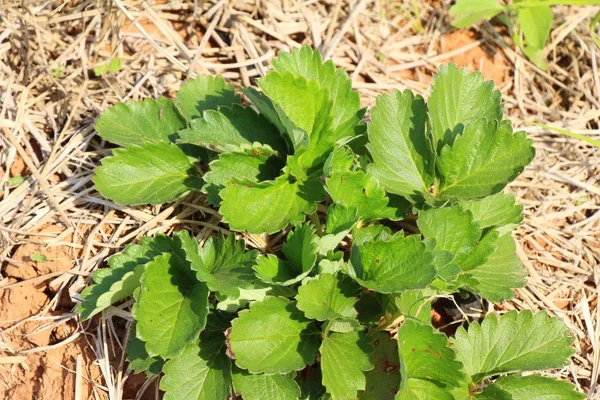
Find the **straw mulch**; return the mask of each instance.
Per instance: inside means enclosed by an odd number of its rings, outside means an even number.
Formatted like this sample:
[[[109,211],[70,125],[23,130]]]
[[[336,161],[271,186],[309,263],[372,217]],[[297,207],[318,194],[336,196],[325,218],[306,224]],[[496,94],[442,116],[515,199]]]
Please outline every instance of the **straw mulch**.
[[[93,271],[104,266],[105,258],[142,236],[186,228],[207,237],[220,223],[218,215],[205,205],[203,197],[195,194],[169,205],[128,208],[113,203],[95,192],[91,181],[96,164],[111,151],[94,133],[94,121],[99,113],[118,101],[174,94],[182,80],[195,74],[221,74],[234,83],[248,85],[265,73],[270,59],[280,50],[311,43],[349,73],[367,106],[373,104],[376,95],[397,88],[425,94],[438,65],[452,61],[468,68],[480,70],[502,90],[507,116],[534,139],[538,157],[510,187],[525,207],[525,221],[518,231],[518,253],[531,274],[526,288],[518,291],[516,300],[499,305],[498,310],[521,309],[543,310],[564,320],[574,333],[576,354],[569,366],[553,374],[572,381],[580,390],[597,396],[600,352],[600,310],[598,302],[600,247],[600,151],[582,142],[538,128],[534,123],[557,126],[600,139],[600,50],[594,43],[587,28],[600,7],[555,7],[555,25],[547,49],[549,65],[546,72],[535,67],[516,50],[506,29],[486,23],[473,29],[457,31],[450,26],[447,11],[451,1],[335,0],[173,1],[93,0],[68,2],[4,1],[0,8],[0,294],[0,373],[7,396],[25,392],[21,398],[112,398],[149,398],[158,381],[128,374],[121,350],[127,336],[130,303],[109,309],[101,319],[81,326],[72,308]],[[123,60],[121,71],[96,76],[92,69],[118,56]],[[254,246],[264,246],[265,237],[251,237]],[[41,262],[30,257],[39,252],[47,257]]]

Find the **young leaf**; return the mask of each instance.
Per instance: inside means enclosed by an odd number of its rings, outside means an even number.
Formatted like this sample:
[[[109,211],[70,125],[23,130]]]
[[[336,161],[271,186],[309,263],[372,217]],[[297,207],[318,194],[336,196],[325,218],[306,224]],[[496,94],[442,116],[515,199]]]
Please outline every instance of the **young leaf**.
[[[208,310],[208,289],[204,283],[197,281],[189,266],[182,262],[180,258],[167,253],[157,257],[147,265],[140,282],[141,287],[132,311],[134,317],[137,322],[137,336],[146,343],[146,349],[151,356],[159,356],[163,358],[169,358],[175,356],[189,343],[197,343],[199,332],[205,327]]]
[[[325,196],[322,184],[316,179],[310,179],[304,182],[298,181],[287,175],[282,175],[275,180],[258,183],[253,183],[247,181],[231,184],[220,192],[222,200],[220,211],[225,222],[229,223],[231,230],[246,231],[250,233],[276,233],[291,224],[297,224],[305,220],[305,215],[313,213],[316,209],[316,202],[324,200]]]
[[[83,302],[77,306],[77,312],[81,314],[81,319],[85,321],[115,303],[127,297],[131,296],[136,288],[139,287],[139,281],[144,271],[145,264],[151,261],[155,256],[161,254],[154,251],[147,245],[142,245],[132,244],[125,247],[122,253],[116,254],[110,257],[108,261],[110,268],[101,269],[94,272],[93,277],[95,284],[87,287],[82,292]]]
[[[245,251],[245,241],[237,240],[233,234],[225,238],[221,234],[216,238],[212,237],[208,238],[202,247],[199,247],[198,242],[183,230],[185,234],[181,237],[187,260],[190,264],[191,269],[196,272],[196,278],[200,281],[205,282],[209,290],[230,297],[239,297],[241,288],[248,289],[253,288],[256,280],[252,266],[258,254],[258,250]]]
[[[331,204],[327,209],[325,229],[325,235],[321,236],[318,243],[319,247],[319,253],[325,256],[336,248],[340,242],[344,239],[359,220],[357,206],[349,207],[343,204]]]
[[[130,101],[126,103],[118,103],[104,111],[96,122],[96,130],[103,139],[122,146],[141,145],[151,142],[165,142],[174,141],[179,130],[185,128],[187,122],[179,113],[172,102],[161,96],[158,100],[148,99],[137,101]]]
[[[274,105],[270,99],[263,93],[258,91],[251,87],[246,88],[240,88],[244,95],[249,99],[259,112],[263,116],[273,124],[277,129],[280,134],[285,134],[286,129],[281,120],[276,110]]]
[[[205,110],[202,117],[191,121],[189,129],[182,130],[179,134],[180,142],[198,145],[217,152],[238,151],[242,145],[251,146],[256,142],[268,145],[281,154],[286,154],[285,143],[276,128],[263,116],[257,113],[250,107],[243,107],[236,104],[232,108],[221,107],[217,110]]]
[[[132,145],[124,149],[113,149],[113,156],[102,158],[101,166],[97,167],[94,182],[96,189],[104,196],[120,204],[130,205],[147,204],[161,204],[176,199],[188,191],[200,189],[202,182],[185,153],[177,145],[161,142],[147,143],[140,146]]]
[[[127,353],[127,359],[129,363],[128,368],[136,372],[136,373],[145,372],[147,376],[158,375],[161,373],[165,361],[159,357],[150,357],[145,348],[145,343],[136,337],[136,332],[135,325],[132,325],[126,351]]]
[[[460,327],[451,342],[457,353],[457,359],[463,363],[464,370],[470,378],[473,383],[480,383],[485,377],[516,371],[532,371],[553,368],[561,368],[574,351],[570,346],[573,340],[563,322],[556,318],[550,318],[543,312],[532,314],[529,310],[520,312],[510,311],[499,318],[494,314],[488,315],[481,324],[474,322],[469,325],[468,331]]]
[[[267,297],[264,301],[251,303],[249,309],[239,312],[237,319],[233,320],[231,331],[228,338],[230,350],[235,358],[236,365],[253,373],[280,374],[285,374],[295,370],[299,370],[314,362],[319,343],[319,332],[311,321],[306,319],[291,301],[280,297]]]
[[[266,77],[259,80],[259,85],[267,96],[275,103],[277,112],[285,127],[294,150],[300,157],[299,164],[306,169],[323,163],[327,157],[327,152],[333,149],[336,140],[331,133],[331,125],[332,121],[331,112],[332,105],[328,97],[328,90],[321,88],[314,80],[308,81],[301,77],[295,77],[289,73],[281,74],[277,72],[270,72]]]
[[[454,142],[452,146],[444,146],[441,152],[439,162],[437,166],[441,182],[438,195],[439,199],[470,199],[487,196],[500,192],[505,186],[519,175],[526,165],[530,163],[536,153],[532,145],[532,140],[528,139],[525,132],[518,132],[514,134],[509,121],[498,122],[480,119],[465,127],[463,132]]]
[[[376,104],[371,111],[371,122],[368,126],[369,143],[367,147],[375,163],[369,165],[369,170],[386,191],[403,196],[412,200],[426,195],[433,180],[433,155],[425,129],[427,117],[427,108],[422,97],[413,95],[409,90],[403,92],[395,91],[387,95],[377,96]]]
[[[485,82],[482,74],[478,72],[468,73],[466,69],[459,70],[453,63],[446,66],[440,66],[439,73],[434,79],[431,89],[431,93],[428,100],[429,114],[433,144],[438,153],[445,144],[452,146],[455,137],[462,132],[463,128],[481,118],[491,121],[500,121],[503,114],[500,91],[494,90],[494,85],[492,81]]]
[[[515,400],[574,400],[586,398],[585,394],[577,392],[571,382],[561,381],[548,377],[533,375],[528,376],[508,376],[502,377],[486,387],[486,388],[479,397],[492,399],[497,398],[494,394],[498,391],[508,394],[508,399]]]
[[[382,293],[392,293],[410,289],[417,289],[424,288],[431,283],[436,273],[435,268],[432,264],[433,254],[426,250],[425,246],[417,235],[407,237],[397,236],[387,241],[381,240],[353,246],[350,258],[351,262],[349,271],[350,275],[366,288]]]
[[[283,253],[286,257],[288,261],[283,261],[273,254],[259,257],[254,268],[259,278],[269,284],[275,284],[288,286],[298,282],[306,277],[311,271],[316,263],[318,246],[314,228],[308,224],[304,224],[289,232],[286,242],[283,246]]]
[[[509,233],[502,236],[498,237],[494,243],[496,247],[492,254],[490,254],[486,262],[469,271],[465,276],[475,280],[468,284],[474,292],[493,302],[499,302],[503,299],[510,299],[514,297],[513,288],[520,288],[525,286],[527,273],[518,257],[515,253],[516,246],[514,240]]]
[[[435,208],[420,212],[417,223],[420,230],[426,239],[431,239],[435,240],[435,247],[436,251],[448,252],[453,255],[446,261],[462,268],[462,262],[468,257],[478,244],[480,240],[482,232],[473,221],[473,217],[470,211],[465,211],[459,206]],[[440,271],[440,275],[446,279],[454,278],[448,273],[448,269],[445,265]]]
[[[378,332],[373,337],[373,343],[374,351],[371,353],[370,360],[375,368],[365,372],[366,384],[364,391],[359,392],[358,400],[389,400],[394,399],[398,391],[401,378],[400,373],[399,355],[397,341],[392,339],[388,332]]]
[[[398,337],[400,356],[401,372],[404,379],[410,378],[423,380],[431,382],[441,387],[458,387],[466,377],[461,370],[462,364],[455,360],[455,353],[448,345],[448,341],[445,335],[436,332],[432,326],[412,319],[407,319],[398,331]],[[403,382],[400,387],[405,387]]]
[[[433,399],[440,400],[455,400],[451,393],[447,389],[439,387],[435,383],[420,379],[408,378],[405,385],[399,392],[395,399],[400,400],[429,400]]]
[[[349,207],[356,206],[361,220],[368,221],[379,219],[385,219],[398,220],[404,218],[409,204],[403,204],[401,208],[389,207],[390,200],[379,184],[371,174],[360,171],[345,171],[333,173],[326,181],[326,189],[336,204],[344,204]]]
[[[360,290],[354,282],[340,274],[336,276],[329,274],[321,274],[320,276],[305,283],[298,289],[298,294],[296,297],[298,309],[302,310],[307,318],[319,320],[319,321],[341,319],[352,319],[356,318],[358,314],[354,306]]]
[[[282,74],[288,72],[296,76],[301,76],[308,81],[313,80],[317,82],[320,87],[328,89],[329,98],[332,102],[332,113],[333,117],[332,126],[332,134],[334,141],[343,137],[354,136],[361,119],[360,114],[360,100],[358,91],[352,90],[352,82],[348,77],[344,70],[335,68],[334,63],[330,60],[323,62],[321,54],[318,50],[313,50],[310,46],[306,45],[300,49],[294,50],[290,53],[280,52],[277,58],[273,60],[273,69]]]
[[[224,335],[221,335],[222,339],[215,335],[206,340],[202,340],[200,348],[197,344],[190,344],[178,355],[166,363],[163,369],[164,375],[160,382],[160,389],[166,392],[163,400],[226,400],[231,394],[232,379],[231,374],[231,362],[225,353]]]
[[[374,368],[369,356],[373,350],[370,339],[360,332],[336,333],[334,332],[324,338],[320,348],[322,374],[323,376],[322,381],[328,392],[333,400],[340,399],[357,399],[358,391],[365,390],[366,386],[366,380],[364,372]]]
[[[295,380],[295,373],[269,375],[261,374],[255,375],[242,370],[234,370],[233,379],[233,383],[236,393],[240,394],[244,400],[294,400],[300,398],[301,392],[299,385]]]
[[[198,76],[195,78],[187,81],[182,85],[175,98],[174,103],[180,112],[188,121],[197,118],[201,117],[205,110],[216,110],[220,106],[230,107],[234,104],[239,104],[241,101],[240,96],[236,94],[232,85],[228,83],[220,76]]]
[[[492,227],[503,227],[510,224],[511,230],[514,225],[519,225],[522,221],[522,216],[523,206],[516,204],[515,196],[511,193],[500,193],[476,200],[461,201],[460,204],[463,209],[471,211],[473,215],[473,219],[478,225],[480,229]]]
[[[275,157],[273,152],[265,148],[259,148],[254,147],[236,152],[231,152],[220,154],[218,158],[209,164],[210,170],[203,176],[205,183],[201,191],[207,194],[210,202],[215,205],[219,205],[221,201],[219,193],[224,187],[232,183],[235,179],[256,182],[266,181],[275,179],[279,176],[284,165],[280,159]]]
[[[525,41],[524,51],[529,58],[544,71],[547,67],[543,51],[545,44],[549,37],[553,19],[553,15],[549,6],[545,5],[531,7],[522,7],[517,9],[517,17],[520,28],[524,35],[524,43]]]
[[[505,11],[506,7],[499,3],[498,0],[458,0],[450,9],[449,14],[454,17],[452,24],[454,27],[461,28],[468,28],[484,19],[489,20],[500,13]]]

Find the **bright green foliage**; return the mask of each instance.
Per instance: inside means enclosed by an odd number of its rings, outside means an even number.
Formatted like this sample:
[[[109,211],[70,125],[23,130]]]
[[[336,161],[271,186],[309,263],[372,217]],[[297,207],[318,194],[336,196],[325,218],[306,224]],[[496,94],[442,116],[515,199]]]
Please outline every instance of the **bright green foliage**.
[[[433,259],[433,254],[427,250],[417,235],[407,237],[397,236],[387,241],[382,240],[369,242],[359,246],[354,246],[352,250],[350,275],[364,287],[382,293],[390,293],[399,292],[409,289],[425,288],[431,283],[436,273],[435,268],[432,263]]]
[[[161,372],[165,361],[158,357],[151,357],[147,352],[143,341],[136,337],[136,331],[135,326],[132,326],[127,347],[127,359],[129,363],[129,368],[137,373],[145,371],[148,376],[161,374]]]
[[[202,333],[200,346],[192,343],[185,347],[183,351],[166,363],[163,369],[164,376],[160,383],[160,389],[166,391],[164,399],[171,400],[188,399],[197,400],[211,400],[215,399],[224,400],[228,398],[231,393],[232,378],[231,367],[231,361],[226,354],[226,348],[225,337],[222,332],[228,325],[228,321],[219,314],[210,314],[207,321],[206,330]]]
[[[438,165],[438,170],[441,182],[438,196],[442,199],[469,199],[487,196],[497,193],[505,187],[506,183],[515,179],[522,171],[525,165],[532,161],[535,153],[530,139],[527,139],[525,132],[518,132],[513,134],[509,121],[496,122],[480,119],[472,124],[466,126],[462,135],[456,138],[453,145],[442,148]]]
[[[255,375],[244,371],[234,372],[233,379],[233,383],[236,393],[241,394],[244,400],[292,400],[300,398],[301,392],[300,388],[295,380],[295,373],[290,373],[283,375],[278,374],[272,375],[261,374]]]
[[[485,19],[489,20],[505,10],[507,8],[495,0],[458,0],[455,5],[450,10],[449,14],[456,17],[452,22],[453,26],[460,28],[467,28]]]
[[[204,112],[202,118],[193,119],[190,123],[190,128],[180,132],[180,142],[196,144],[218,152],[224,152],[235,151],[244,145],[251,146],[255,143],[260,143],[269,145],[280,153],[285,154],[286,150],[285,144],[273,125],[261,115],[256,113],[251,107],[243,107],[235,104],[232,108],[222,107],[218,110],[208,110]]]
[[[508,376],[500,378],[485,389],[479,397],[493,399],[528,400],[571,400],[584,399],[586,396],[582,393],[576,392],[572,383],[535,375],[523,376]]]
[[[221,235],[216,238],[210,237],[200,248],[197,241],[189,236],[186,231],[181,237],[187,260],[190,264],[190,268],[196,272],[196,276],[199,281],[205,282],[209,289],[222,295],[236,298],[240,295],[239,288],[247,289],[253,288],[256,280],[252,268],[258,254],[257,250],[245,252],[245,241],[236,239],[233,234],[225,238]]]
[[[401,375],[408,379],[418,379],[433,383],[442,388],[458,387],[462,382],[465,376],[461,369],[461,363],[455,360],[455,352],[449,348],[446,336],[435,331],[431,325],[419,322],[408,318],[398,331],[398,342],[400,355]],[[400,384],[401,392],[406,388],[405,381]]]
[[[200,189],[202,182],[186,155],[178,146],[164,142],[149,142],[140,146],[132,145],[124,149],[114,149],[112,157],[107,157],[102,160],[102,165],[98,167],[94,181],[97,190],[103,195],[120,204],[159,204],[174,200],[192,189]]]
[[[157,101],[150,99],[139,101],[131,101],[127,103],[118,103],[106,110],[96,122],[96,130],[103,139],[122,146],[137,145],[142,145],[146,143],[172,141],[176,136],[178,131],[185,128],[185,121],[178,112],[172,102],[161,96]]]
[[[288,234],[286,242],[283,246],[283,253],[287,259],[287,261],[282,260],[272,254],[259,257],[254,268],[259,278],[269,284],[276,284],[286,286],[299,282],[309,274],[315,265],[317,257],[317,238],[315,235],[314,228],[308,224],[304,224]]]
[[[546,58],[544,54],[544,47],[549,38],[553,20],[553,14],[550,6],[563,4],[568,5],[598,5],[597,0],[555,1],[536,0],[530,1],[516,0],[508,3],[500,0],[457,0],[448,13],[453,17],[452,25],[458,28],[466,28],[478,23],[482,20],[489,20],[502,13],[502,18],[497,19],[504,24],[512,31],[515,43],[522,49],[524,54],[535,64],[544,71],[547,67]]]
[[[313,323],[304,317],[291,301],[280,297],[268,297],[264,301],[252,303],[249,310],[240,311],[238,318],[232,322],[232,328],[228,338],[229,346],[238,366],[248,370],[252,373],[282,374],[301,369],[314,361],[318,347],[319,333]]]
[[[368,356],[372,351],[372,347],[369,338],[365,337],[362,332],[354,332],[340,333],[334,332],[324,338],[320,348],[323,383],[332,399],[352,399],[357,397],[357,392],[366,388],[366,380],[364,372],[374,368]]]
[[[220,194],[223,200],[220,210],[225,221],[229,223],[230,227],[235,230],[246,230],[251,233],[273,233],[285,228],[289,224],[296,224],[301,222],[305,219],[305,215],[313,213],[316,209],[316,202],[324,199],[324,191],[320,182],[313,179],[302,182],[289,176],[283,175],[274,180],[257,183],[246,181],[234,183],[222,190]],[[240,199],[244,199],[243,203]]]
[[[463,363],[465,373],[473,383],[479,383],[485,378],[490,376],[518,371],[532,371],[563,367],[566,361],[574,352],[570,346],[573,340],[564,324],[556,318],[548,318],[544,311],[534,315],[529,311],[523,311],[519,313],[511,311],[499,318],[493,314],[486,317],[482,324],[472,323],[467,331],[460,326],[452,343],[457,353],[457,359]]]
[[[147,265],[145,271],[140,280],[140,288],[133,311],[133,315],[137,322],[137,337],[145,342],[148,354],[165,358],[171,357],[179,353],[188,343],[197,341],[199,332],[205,327],[208,310],[208,290],[205,284],[194,279],[194,275],[186,264],[176,257],[168,253],[157,257]]]
[[[369,170],[388,192],[397,194],[412,199],[415,194],[424,195],[428,190],[433,180],[433,170],[434,160],[429,140],[424,132],[427,118],[427,110],[424,100],[419,96],[415,96],[409,91],[402,92],[395,91],[390,94],[378,96],[375,107],[371,110],[371,122],[368,126],[369,143],[368,147],[374,161]]]
[[[233,86],[226,82],[222,77],[203,76],[199,76],[194,79],[189,80],[183,85],[177,94],[174,102],[183,117],[188,120],[192,120],[201,117],[205,110],[216,110],[221,106],[230,107],[234,104],[240,103],[240,97],[235,92]]]
[[[378,97],[366,124],[361,122],[365,113],[347,75],[307,46],[277,55],[271,71],[257,81],[261,90],[241,88],[249,102],[243,104],[235,89],[220,77],[200,77],[183,84],[175,100],[143,100],[113,106],[96,122],[101,138],[123,146],[101,162],[94,180],[98,191],[120,204],[159,204],[177,199],[191,191],[202,192],[177,203],[178,229],[193,226],[195,230],[144,238],[109,259],[109,267],[92,273],[94,284],[84,290],[77,309],[85,320],[113,305],[130,310],[134,321],[126,352],[130,370],[160,376],[165,399],[374,399],[450,399],[577,399],[581,396],[567,383],[536,375],[521,377],[521,373],[562,366],[573,352],[567,330],[560,321],[528,312],[488,315],[481,324],[473,323],[450,340],[431,325],[431,314],[441,297],[474,294],[495,302],[513,297],[513,289],[524,286],[526,273],[517,256],[511,232],[522,220],[522,209],[512,195],[501,192],[533,158],[533,147],[523,132],[514,133],[504,115],[499,92],[477,72],[470,74],[451,65],[441,67],[427,99],[399,90]],[[211,234],[211,224],[198,228],[183,206],[205,211],[206,200],[216,208],[210,222],[229,235]],[[484,0],[462,23],[492,16],[499,8]],[[457,11],[475,2],[458,0]],[[534,41],[534,34],[525,32],[525,40]]]
[[[354,306],[356,302],[356,297],[359,293],[358,286],[348,278],[340,274],[336,276],[325,273],[316,278],[309,281],[301,286],[296,297],[297,303],[297,307],[302,310],[307,318],[315,319],[319,321],[341,319],[354,319],[358,314]]]

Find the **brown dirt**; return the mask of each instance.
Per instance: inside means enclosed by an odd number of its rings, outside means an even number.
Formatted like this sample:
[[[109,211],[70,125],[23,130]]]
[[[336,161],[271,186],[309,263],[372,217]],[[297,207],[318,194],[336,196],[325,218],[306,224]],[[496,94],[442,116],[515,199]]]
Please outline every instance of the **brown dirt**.
[[[30,317],[38,315],[45,317],[59,316],[72,309],[73,304],[62,296],[54,308],[42,315],[43,309],[49,305],[56,294],[48,285],[50,281],[33,281],[0,291],[0,336],[1,344],[0,357],[24,356],[24,362],[0,364],[0,374],[3,384],[0,388],[0,398],[18,400],[37,399],[72,400],[75,395],[77,358],[80,354],[82,359],[81,368],[81,399],[91,398],[95,382],[100,382],[100,369],[92,364],[96,358],[85,337],[77,332],[77,325],[74,319],[63,319],[62,323],[52,326],[53,321],[48,319],[36,320]],[[65,245],[60,245],[47,247],[43,244],[27,243],[18,247],[11,258],[18,264],[7,264],[4,270],[4,284],[12,284],[46,274],[70,269],[74,260],[78,255],[74,249]],[[36,262],[31,259],[32,254],[42,254],[49,259],[45,262]],[[59,226],[51,225],[41,230],[45,233],[55,233],[61,230]],[[57,346],[45,350],[46,346]],[[79,335],[73,341],[73,334]],[[68,343],[60,345],[64,341]]]
[[[465,67],[471,70],[476,70],[481,72],[487,80],[493,80],[497,87],[502,87],[506,82],[509,76],[510,69],[510,65],[506,59],[500,52],[492,50],[484,46],[479,45],[475,47],[450,58],[448,61],[454,63],[461,68]],[[442,53],[453,51],[468,45],[478,40],[476,33],[470,30],[457,30],[441,35],[441,49]]]

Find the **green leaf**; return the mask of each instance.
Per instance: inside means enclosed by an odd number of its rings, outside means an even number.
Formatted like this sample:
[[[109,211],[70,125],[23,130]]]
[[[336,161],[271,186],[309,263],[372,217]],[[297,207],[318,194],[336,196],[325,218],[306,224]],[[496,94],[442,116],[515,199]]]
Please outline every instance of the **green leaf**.
[[[382,293],[392,293],[410,289],[417,289],[424,288],[431,283],[437,271],[432,264],[433,254],[427,250],[417,235],[407,237],[397,236],[388,240],[381,240],[370,242],[357,246],[353,246],[350,258],[351,262],[349,271],[350,275],[366,288]]]
[[[455,338],[450,340],[457,353],[457,359],[463,363],[464,370],[470,378],[473,383],[478,383],[487,377],[500,374],[519,371],[531,371],[563,367],[567,360],[575,351],[570,347],[573,340],[568,329],[563,322],[556,318],[548,318],[545,312],[533,314],[529,310],[520,312],[510,311],[499,318],[494,314],[489,314],[481,324],[474,322],[469,325],[468,331],[459,326]]]
[[[430,186],[433,181],[433,155],[425,128],[427,117],[427,109],[422,96],[415,96],[408,90],[401,92],[397,90],[389,94],[378,96],[375,105],[371,111],[371,121],[368,127],[369,143],[367,147],[373,159],[374,163],[369,166],[369,170],[387,192],[396,194],[412,200],[427,195]]]
[[[354,306],[360,290],[354,282],[340,274],[336,276],[329,274],[321,274],[316,278],[305,282],[298,290],[298,294],[296,297],[298,309],[302,310],[307,318],[319,320],[319,321],[341,319],[352,319],[356,318],[358,314]]]
[[[466,127],[461,135],[455,139],[453,146],[443,146],[437,167],[440,176],[439,199],[470,199],[487,196],[500,192],[505,186],[519,175],[526,165],[530,163],[536,153],[532,145],[532,140],[528,139],[525,132],[518,132],[514,134],[509,121],[498,122],[481,119]]]
[[[205,327],[208,310],[208,289],[204,283],[198,282],[189,267],[176,256],[167,253],[157,257],[146,265],[146,269],[141,279],[141,287],[132,311],[134,317],[137,322],[137,336],[146,343],[147,354],[168,358],[175,356],[189,343],[197,343],[199,332]]]
[[[319,343],[319,332],[311,321],[306,319],[291,301],[280,297],[267,297],[264,301],[251,303],[249,309],[239,312],[237,319],[233,320],[231,331],[228,338],[230,350],[235,357],[236,365],[253,373],[282,374],[301,369],[314,362]]]
[[[95,187],[102,195],[120,204],[128,205],[147,204],[160,204],[174,200],[190,190],[200,189],[202,182],[185,154],[177,145],[161,142],[147,143],[140,146],[133,145],[123,149],[113,149],[113,156],[103,158],[100,166],[96,168],[96,174],[94,178]]]
[[[319,246],[319,254],[326,256],[329,252],[334,250],[339,244],[348,234],[358,221],[358,210],[356,206],[349,207],[343,204],[330,204],[327,210],[325,228],[325,234],[319,238],[318,246]]]
[[[561,381],[548,377],[533,375],[521,377],[519,376],[506,376],[500,378],[488,386],[483,392],[481,398],[487,396],[491,399],[496,390],[500,390],[508,394],[510,399],[515,400],[573,400],[586,398],[585,394],[576,391],[572,383],[564,381]]]
[[[549,37],[553,19],[553,15],[549,6],[545,5],[531,7],[522,7],[517,9],[517,18],[519,23],[519,27],[524,35],[524,50],[527,56],[541,68],[546,70],[546,61],[543,53],[543,49]]]
[[[251,87],[246,88],[240,88],[243,93],[249,99],[259,112],[263,116],[276,127],[279,133],[285,134],[286,129],[281,120],[271,100],[263,93],[258,91]]]
[[[137,145],[153,142],[166,142],[173,141],[177,136],[177,132],[186,126],[185,120],[179,113],[171,101],[160,96],[158,100],[148,99],[137,101],[130,101],[126,103],[118,103],[104,111],[96,122],[96,130],[103,139],[122,146]]]
[[[378,332],[373,337],[373,343],[374,351],[371,353],[370,360],[375,368],[365,372],[366,384],[364,391],[359,392],[359,400],[389,400],[394,399],[398,391],[401,378],[400,373],[399,357],[397,341],[392,339],[388,332]]]
[[[205,184],[201,190],[207,194],[210,202],[215,205],[219,205],[221,201],[219,193],[223,188],[230,184],[235,180],[242,180],[254,182],[265,181],[275,179],[279,176],[284,165],[282,161],[278,158],[274,157],[273,152],[265,148],[252,147],[248,149],[220,154],[218,158],[209,164],[210,169],[203,177]]]
[[[354,136],[357,132],[357,127],[361,120],[360,111],[360,100],[359,93],[352,89],[352,82],[343,69],[336,69],[333,62],[329,60],[323,62],[320,52],[311,48],[311,46],[306,45],[301,48],[293,50],[289,53],[280,51],[277,58],[273,60],[273,69],[282,74],[288,72],[296,76],[301,76],[308,81],[313,80],[317,82],[320,87],[328,89],[329,97],[332,103],[332,140],[336,141],[343,137]]]
[[[113,57],[108,62],[98,65],[93,69],[94,75],[101,76],[107,73],[116,73],[121,69],[122,59],[118,57]]]
[[[77,306],[77,312],[81,314],[82,321],[87,320],[111,305],[123,299],[132,295],[135,289],[139,287],[139,282],[144,270],[145,264],[151,261],[155,256],[160,254],[160,252],[155,252],[147,245],[132,244],[125,247],[122,253],[116,254],[110,257],[108,261],[110,268],[101,269],[94,272],[93,277],[95,284],[87,287],[82,292],[83,302]]]
[[[287,175],[282,175],[274,181],[255,183],[245,181],[231,184],[220,192],[222,200],[220,211],[225,222],[229,223],[231,230],[246,231],[250,233],[267,233],[271,234],[279,231],[291,224],[297,224],[303,222],[306,214],[312,214],[316,209],[316,202],[324,200],[325,196],[322,184],[316,179],[310,179],[305,182],[297,181]]]
[[[373,350],[370,339],[361,332],[350,332],[346,333],[332,333],[324,338],[320,348],[322,375],[322,381],[332,399],[357,399],[358,391],[365,390],[366,386],[366,380],[364,372],[374,368],[369,356]]]
[[[388,205],[390,201],[385,192],[371,174],[360,171],[345,171],[334,173],[326,179],[326,189],[336,204],[343,204],[350,207],[356,206],[361,220],[368,221],[379,219],[387,219],[396,220],[403,219],[406,215],[407,203],[400,209]]]
[[[454,279],[453,272],[460,272],[460,270],[454,270],[453,266],[462,267],[464,261],[476,247],[480,240],[482,233],[474,221],[470,211],[465,211],[459,206],[451,206],[453,207],[435,208],[420,212],[417,223],[420,230],[426,239],[435,240],[435,251],[448,252],[452,255],[446,259],[443,266],[438,266],[439,273],[445,279]],[[493,251],[493,247],[489,252]]]
[[[236,297],[230,297],[222,296],[218,298],[219,302],[217,305],[217,309],[223,311],[232,313],[246,307],[250,302],[263,300],[271,293],[273,288],[264,284],[264,286],[259,283],[254,288],[248,289],[239,288],[239,295]]]
[[[289,73],[281,74],[277,72],[270,72],[266,77],[259,80],[259,85],[267,96],[273,101],[279,116],[286,130],[293,148],[299,157],[299,164],[305,168],[309,168],[323,163],[328,155],[328,151],[332,150],[336,140],[331,133],[331,125],[332,121],[331,112],[332,105],[328,97],[328,90],[320,87],[315,80],[308,81],[301,77],[295,77]]]
[[[433,399],[440,400],[455,400],[451,393],[444,389],[429,381],[418,379],[410,378],[406,380],[406,384],[401,390],[396,397],[396,399],[403,400],[429,400]]]
[[[196,271],[196,278],[200,281],[205,282],[209,290],[230,297],[239,297],[241,288],[248,289],[253,288],[256,280],[252,267],[258,255],[258,250],[245,251],[245,240],[237,240],[232,233],[225,239],[221,233],[217,238],[211,237],[206,240],[202,247],[199,247],[198,242],[185,231],[182,237],[183,247],[192,270]]]
[[[158,375],[161,373],[165,361],[159,357],[150,357],[145,348],[145,343],[136,337],[136,332],[135,325],[132,325],[126,351],[129,364],[128,368],[136,373],[145,372],[147,376]]]
[[[431,382],[441,387],[459,387],[465,377],[461,369],[461,362],[455,360],[455,353],[448,345],[448,341],[445,335],[437,332],[431,325],[422,323],[412,319],[407,319],[398,331],[398,338],[400,355],[401,373],[405,379],[413,378]],[[403,388],[405,383],[400,383]]]
[[[496,0],[458,0],[450,9],[449,14],[454,17],[452,24],[454,27],[461,28],[467,28],[481,21],[482,19],[489,20],[500,13],[505,11],[506,7],[501,4]]]
[[[190,344],[178,355],[166,363],[163,369],[164,375],[160,382],[160,389],[166,392],[163,400],[226,400],[231,394],[232,379],[231,374],[231,362],[225,353],[224,337],[221,333],[221,339],[216,335],[206,340],[202,340],[200,347],[196,344]]]
[[[515,253],[516,246],[514,240],[509,233],[499,237],[495,242],[495,249],[484,264],[477,267],[468,272],[467,277],[476,281],[468,283],[474,292],[493,302],[499,302],[503,299],[510,299],[514,297],[513,288],[520,288],[525,286],[527,273],[518,257]]]
[[[286,242],[283,246],[283,253],[288,261],[284,261],[272,254],[259,257],[254,268],[259,278],[267,283],[288,286],[298,282],[306,277],[312,270],[316,262],[318,244],[313,225],[305,224],[297,227],[288,233]]]
[[[251,374],[246,371],[239,370],[234,372],[233,377],[233,382],[236,393],[240,394],[244,400],[292,400],[299,399],[301,394],[300,388],[295,379],[295,373],[290,373],[283,375],[278,374],[272,375],[259,374],[257,375]]]
[[[469,73],[466,69],[459,70],[453,63],[446,66],[440,66],[438,75],[434,77],[430,95],[428,100],[429,114],[433,144],[438,153],[445,144],[452,146],[456,136],[461,133],[464,128],[481,118],[491,121],[498,121],[502,119],[503,109],[500,92],[494,89],[493,81],[484,82],[483,74],[476,72]]]
[[[198,145],[217,152],[226,152],[239,150],[242,145],[251,146],[256,142],[267,145],[281,154],[286,154],[286,145],[276,128],[263,116],[257,113],[250,107],[243,107],[236,104],[232,108],[221,107],[217,110],[205,110],[202,117],[190,121],[190,128],[180,131],[180,142]]]
[[[389,295],[388,296],[390,304],[388,304],[388,312],[394,315],[401,314],[415,318],[424,323],[429,323],[431,320],[431,301],[430,297],[425,295],[424,291],[418,290],[407,290],[400,293]]]
[[[468,210],[473,214],[473,219],[478,225],[480,229],[492,227],[503,227],[508,225],[511,229],[522,222],[522,215],[523,207],[516,204],[515,196],[511,193],[500,193],[476,200],[461,201],[460,204],[463,209]]]
[[[205,110],[216,110],[220,106],[230,107],[234,104],[239,104],[241,101],[240,97],[235,92],[233,86],[228,83],[220,76],[198,76],[195,78],[187,81],[182,85],[175,98],[174,103],[183,116],[188,120],[201,117]]]

